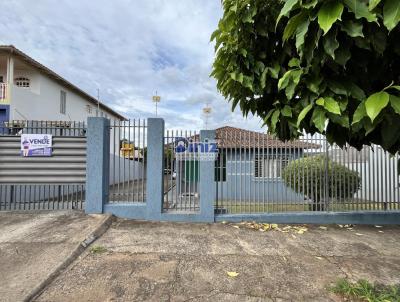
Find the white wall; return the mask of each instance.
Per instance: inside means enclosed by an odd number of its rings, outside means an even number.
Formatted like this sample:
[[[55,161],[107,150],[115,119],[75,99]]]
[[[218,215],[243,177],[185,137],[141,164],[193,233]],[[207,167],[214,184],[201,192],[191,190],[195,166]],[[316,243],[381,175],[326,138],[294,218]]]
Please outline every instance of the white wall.
[[[33,70],[29,69],[19,69],[15,68],[14,71],[14,79],[18,78],[19,77],[24,77],[29,79],[30,81],[30,87],[28,90],[35,94],[40,94],[41,74]],[[23,89],[25,88],[20,88]]]
[[[393,157],[378,146],[374,146],[374,147],[363,152],[370,152],[366,162],[362,163],[358,163],[346,164],[346,166],[352,170],[357,171],[360,175],[362,180],[361,189],[356,193],[355,197],[357,198],[369,200],[377,202],[400,202],[399,177],[397,164],[398,156]]]
[[[69,89],[59,84],[47,76],[36,71],[31,71],[15,70],[14,78],[20,76],[25,76],[31,79],[31,89],[22,88],[12,85],[11,111],[10,118],[16,120],[22,119],[35,120],[51,120],[82,121],[86,121],[88,116],[96,116],[96,105]],[[66,114],[60,113],[60,93],[61,89],[67,93],[66,100]],[[104,113],[111,119],[120,119],[108,112]],[[88,114],[87,105],[91,106],[92,112]]]
[[[361,189],[353,195],[355,200],[370,200],[378,203],[383,202],[400,202],[400,181],[398,171],[397,163],[399,156],[392,156],[388,153],[383,151],[382,147],[376,146],[371,147],[364,147],[364,150],[358,151],[352,148],[345,150],[336,149],[334,159],[336,162],[347,167],[352,170],[358,172],[361,179]],[[346,179],[341,180],[346,182]]]

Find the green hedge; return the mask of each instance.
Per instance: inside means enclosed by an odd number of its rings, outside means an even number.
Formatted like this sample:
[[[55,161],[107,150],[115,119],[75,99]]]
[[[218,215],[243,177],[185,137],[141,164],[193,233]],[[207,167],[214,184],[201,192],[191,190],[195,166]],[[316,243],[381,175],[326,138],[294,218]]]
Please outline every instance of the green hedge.
[[[358,172],[353,171],[348,168],[329,159],[322,155],[307,157],[291,161],[282,172],[282,177],[286,185],[291,188],[296,192],[302,194],[313,201],[314,205],[313,210],[323,210],[323,201],[327,190],[328,197],[336,199],[338,201],[345,201],[353,196],[361,187],[361,178]]]

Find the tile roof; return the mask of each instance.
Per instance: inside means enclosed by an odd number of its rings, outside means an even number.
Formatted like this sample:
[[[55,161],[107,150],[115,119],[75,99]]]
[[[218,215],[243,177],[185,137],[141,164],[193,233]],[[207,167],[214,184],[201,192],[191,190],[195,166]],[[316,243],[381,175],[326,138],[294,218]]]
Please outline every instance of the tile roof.
[[[282,141],[268,134],[233,127],[229,126],[224,126],[216,129],[216,136],[218,144],[220,148],[224,148],[255,147],[262,148],[266,147],[273,148],[296,149],[294,148],[305,149],[317,149],[321,148],[321,145],[301,140]]]

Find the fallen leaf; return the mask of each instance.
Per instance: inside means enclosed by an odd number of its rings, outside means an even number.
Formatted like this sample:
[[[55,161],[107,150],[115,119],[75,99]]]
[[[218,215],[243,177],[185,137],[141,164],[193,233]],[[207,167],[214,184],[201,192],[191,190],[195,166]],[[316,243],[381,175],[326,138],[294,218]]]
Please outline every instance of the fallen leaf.
[[[309,230],[305,227],[294,227],[295,232],[298,234],[302,234],[307,231]]]
[[[323,258],[318,256],[316,256],[317,259],[322,260],[323,260]]]
[[[228,270],[227,274],[229,277],[233,277],[233,278],[238,276],[240,274],[236,272],[229,272]]]
[[[266,231],[268,231],[270,228],[269,224],[264,224],[263,229]]]

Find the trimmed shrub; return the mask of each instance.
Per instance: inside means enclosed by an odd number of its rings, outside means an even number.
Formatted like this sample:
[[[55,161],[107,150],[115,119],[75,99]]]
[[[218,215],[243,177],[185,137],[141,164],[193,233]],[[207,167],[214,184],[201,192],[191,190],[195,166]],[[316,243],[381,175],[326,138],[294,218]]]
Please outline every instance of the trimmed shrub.
[[[338,201],[345,201],[353,196],[361,187],[361,178],[358,172],[354,171],[327,158],[323,155],[316,156],[306,157],[289,162],[282,172],[282,177],[286,185],[291,188],[296,192],[302,194],[308,199],[312,200],[313,204],[309,207],[314,211],[325,210],[325,197],[333,198]]]

